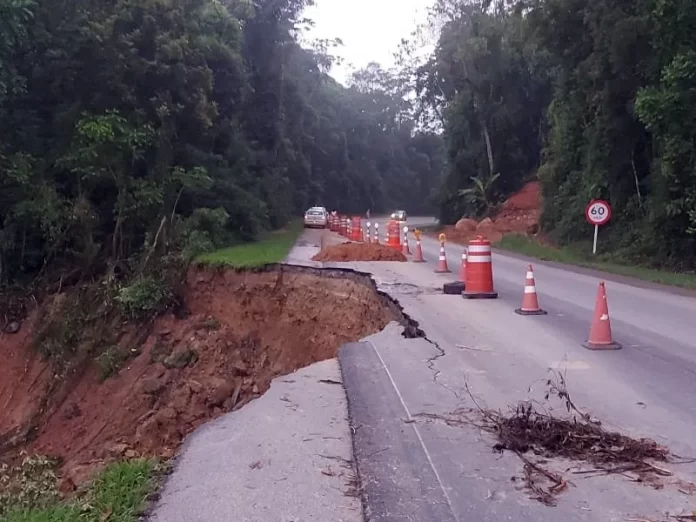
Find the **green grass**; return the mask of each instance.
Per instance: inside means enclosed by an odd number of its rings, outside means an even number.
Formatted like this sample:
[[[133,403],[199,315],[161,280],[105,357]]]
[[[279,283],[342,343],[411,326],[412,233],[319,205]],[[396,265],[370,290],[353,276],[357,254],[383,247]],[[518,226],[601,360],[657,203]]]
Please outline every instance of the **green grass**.
[[[195,261],[203,264],[231,266],[238,268],[255,267],[280,262],[284,259],[303,230],[303,221],[293,221],[284,229],[269,233],[259,241],[225,248],[198,256]]]
[[[495,244],[496,248],[515,252],[542,260],[557,262],[600,270],[609,273],[632,277],[646,281],[684,288],[696,289],[696,274],[688,273],[679,273],[643,267],[613,259],[606,255],[593,256],[590,245],[588,250],[587,245],[579,246],[578,245],[559,248],[542,244],[532,238],[523,235],[509,234],[503,237],[501,241]]]
[[[2,521],[7,522],[136,522],[149,495],[156,486],[156,463],[146,460],[139,460],[113,464],[107,467],[95,480],[87,492],[75,499],[65,503],[39,508],[18,510],[9,513]]]

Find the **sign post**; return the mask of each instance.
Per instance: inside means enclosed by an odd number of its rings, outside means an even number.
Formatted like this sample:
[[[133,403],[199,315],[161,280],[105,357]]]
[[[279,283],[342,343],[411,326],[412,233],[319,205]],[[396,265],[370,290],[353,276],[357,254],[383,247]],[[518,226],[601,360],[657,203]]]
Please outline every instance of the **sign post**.
[[[594,226],[593,254],[596,254],[597,247],[598,233],[599,226],[606,224],[610,220],[611,214],[611,208],[608,202],[601,200],[591,200],[588,204],[585,210],[585,216],[588,223]]]

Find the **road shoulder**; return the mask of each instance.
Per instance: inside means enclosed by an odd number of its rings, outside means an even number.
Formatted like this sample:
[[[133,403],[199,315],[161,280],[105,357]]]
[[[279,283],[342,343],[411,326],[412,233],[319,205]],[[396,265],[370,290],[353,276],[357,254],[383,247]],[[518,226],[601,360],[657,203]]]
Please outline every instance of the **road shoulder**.
[[[660,291],[674,295],[690,297],[696,297],[696,290],[647,281],[633,277],[603,271],[599,269],[583,267],[583,266],[540,259],[536,258],[509,250],[493,248],[494,254],[501,256],[529,262],[578,274],[593,277],[607,281],[615,282],[643,289]]]
[[[234,520],[240,522],[269,522],[312,521],[359,522],[363,520],[361,503],[354,492],[356,478],[353,470],[352,441],[347,418],[347,404],[337,360],[332,359],[311,365],[292,374],[275,379],[267,393],[240,410],[227,414],[197,430],[189,437],[172,473],[165,484],[159,501],[150,519],[155,522],[206,522],[214,520]]]

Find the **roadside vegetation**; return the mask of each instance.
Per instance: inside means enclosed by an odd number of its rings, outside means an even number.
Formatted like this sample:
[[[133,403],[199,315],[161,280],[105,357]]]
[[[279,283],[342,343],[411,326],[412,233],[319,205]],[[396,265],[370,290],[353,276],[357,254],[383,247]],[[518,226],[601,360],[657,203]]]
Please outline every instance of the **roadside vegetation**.
[[[296,220],[291,222],[283,229],[267,233],[263,238],[255,242],[242,244],[218,250],[198,256],[195,262],[217,266],[229,266],[237,268],[256,267],[280,262],[287,256],[293,245],[304,229],[302,222]]]
[[[27,457],[16,468],[0,470],[0,475],[8,491],[15,494],[0,496],[0,518],[5,522],[102,522],[106,521],[123,522],[134,522],[139,519],[149,497],[156,487],[158,474],[161,470],[155,462],[146,460],[137,460],[111,464],[100,473],[88,487],[69,500],[61,501],[58,493],[56,476],[53,470],[55,465],[51,460],[44,457]]]
[[[640,280],[684,288],[696,289],[696,273],[682,273],[653,269],[629,264],[626,260],[609,253],[599,253],[593,256],[591,243],[577,243],[561,247],[553,246],[541,243],[532,237],[514,234],[507,234],[493,246],[538,259],[595,269],[614,274],[632,277]]]
[[[425,212],[443,164],[442,141],[436,133],[416,129],[412,106],[402,102],[405,85],[396,75],[373,64],[355,74],[348,89],[327,75],[341,41],[319,40],[301,44],[307,0],[216,1],[204,0],[142,3],[122,0],[106,4],[92,0],[0,0],[0,289],[37,282],[63,287],[113,271],[125,279],[149,271],[154,259],[176,253],[188,260],[225,246],[258,240],[268,231],[281,229],[314,204],[349,212],[383,212],[399,206]]]
[[[621,262],[685,273],[696,269],[696,99],[693,88],[696,78],[696,3],[690,0],[541,0],[437,0],[429,24],[440,32],[436,47],[427,62],[413,69],[424,114],[443,129],[447,152],[447,170],[440,188],[440,216],[443,224],[452,224],[463,217],[483,218],[493,213],[495,205],[535,177],[542,183],[543,209],[540,225],[547,238],[559,246],[574,245],[592,233],[584,218],[584,208],[591,199],[606,199],[612,206],[612,222],[601,228]]]

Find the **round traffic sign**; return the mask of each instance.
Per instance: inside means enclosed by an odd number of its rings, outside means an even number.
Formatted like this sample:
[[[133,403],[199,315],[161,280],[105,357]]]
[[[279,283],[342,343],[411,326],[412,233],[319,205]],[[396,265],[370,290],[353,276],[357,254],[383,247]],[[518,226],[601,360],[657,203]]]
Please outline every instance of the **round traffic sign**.
[[[591,200],[585,210],[585,217],[589,224],[594,225],[604,225],[610,220],[611,214],[611,208],[608,202],[601,200]]]

